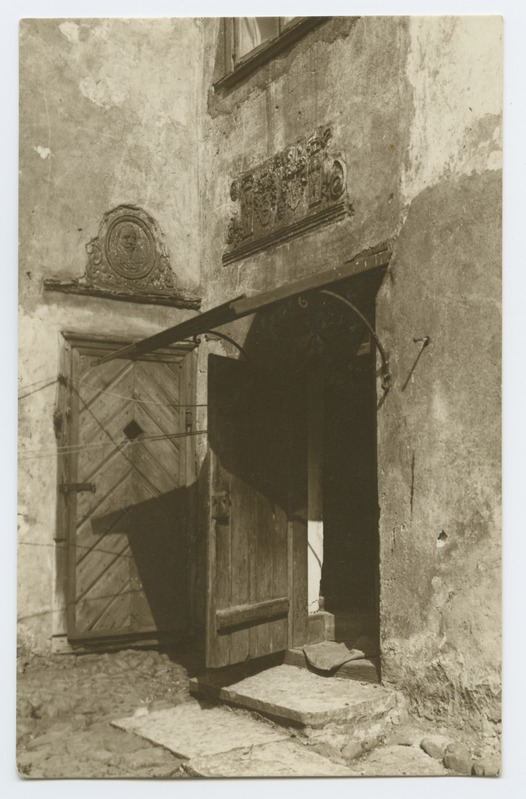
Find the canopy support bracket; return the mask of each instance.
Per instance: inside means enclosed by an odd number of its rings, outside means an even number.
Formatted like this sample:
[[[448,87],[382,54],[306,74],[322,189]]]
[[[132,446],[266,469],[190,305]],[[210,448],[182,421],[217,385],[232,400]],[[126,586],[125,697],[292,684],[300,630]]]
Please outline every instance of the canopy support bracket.
[[[318,293],[332,298],[344,304],[353,311],[367,328],[369,332],[374,340],[382,361],[381,372],[381,386],[384,392],[388,392],[392,385],[392,379],[389,367],[389,360],[386,352],[376,332],[370,323],[360,310],[347,298],[329,289],[320,289]],[[308,298],[301,296],[297,299],[301,307],[307,307],[308,303]]]

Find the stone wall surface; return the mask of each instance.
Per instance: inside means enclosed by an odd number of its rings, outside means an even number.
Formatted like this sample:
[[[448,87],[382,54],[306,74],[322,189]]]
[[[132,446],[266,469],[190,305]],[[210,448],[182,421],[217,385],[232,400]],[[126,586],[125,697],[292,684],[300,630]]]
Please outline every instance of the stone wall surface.
[[[414,109],[402,187],[407,215],[394,248],[394,257],[377,302],[377,329],[390,353],[396,384],[378,414],[378,432],[381,557],[381,625],[383,679],[405,687],[422,715],[466,728],[471,734],[495,740],[500,731],[500,534],[501,170],[501,20],[495,17],[463,18],[413,18],[406,73],[412,89]],[[422,344],[425,335],[431,340],[416,363]]]
[[[498,17],[339,18],[323,24],[289,50],[230,89],[210,90],[202,156],[208,202],[203,205],[205,295],[210,306],[246,291],[250,294],[336,265],[367,248],[391,241],[394,256],[377,299],[377,330],[390,355],[395,384],[377,413],[381,556],[381,623],[383,680],[406,688],[418,712],[481,736],[498,734],[500,714],[500,366],[500,205],[501,21]],[[347,165],[347,190],[353,216],[223,267],[219,255],[225,248],[227,223],[232,211],[230,181],[322,125],[332,126],[331,145]],[[221,40],[218,20],[205,25],[205,66],[212,81],[221,77]],[[242,343],[258,323],[250,319],[230,325],[230,332]],[[432,340],[416,362],[425,335]]]
[[[191,314],[184,310],[44,291],[44,278],[71,280],[82,276],[87,262],[86,244],[97,234],[103,214],[122,203],[141,206],[155,218],[161,228],[179,290],[193,293],[199,285],[198,225],[199,178],[197,152],[199,129],[200,43],[199,24],[197,20],[37,19],[20,22],[20,298],[19,385],[23,387],[58,373],[62,330],[141,338],[169,326]],[[35,650],[48,649],[53,628],[53,588],[56,478],[55,437],[52,429],[57,387],[49,386],[20,401],[20,449],[41,450],[41,457],[21,462],[19,478],[19,614],[21,639]]]

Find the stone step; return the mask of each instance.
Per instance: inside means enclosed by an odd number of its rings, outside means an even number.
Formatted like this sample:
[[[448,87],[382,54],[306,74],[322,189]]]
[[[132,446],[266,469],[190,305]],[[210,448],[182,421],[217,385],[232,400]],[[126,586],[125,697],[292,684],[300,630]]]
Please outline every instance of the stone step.
[[[337,668],[329,674],[329,678],[334,676],[340,678],[372,683],[379,683],[378,666],[377,668],[376,658],[362,658],[364,659],[350,661]],[[294,648],[286,651],[284,664],[304,668],[314,671],[306,659],[305,654],[302,648]]]
[[[213,757],[203,757],[192,760],[185,766],[185,771],[191,776],[215,778],[223,777],[232,778],[279,777],[283,778],[322,777],[353,777],[357,773],[344,765],[335,763],[311,750],[300,743],[289,740],[233,750]]]
[[[362,734],[384,722],[389,723],[396,720],[404,708],[403,698],[398,694],[379,685],[332,677],[319,676],[305,669],[289,665],[279,665],[229,685],[222,684],[221,678],[209,673],[203,677],[193,678],[190,682],[190,690],[193,695],[211,701],[219,701],[260,713],[285,725],[315,729],[319,729],[328,724],[342,724]]]
[[[198,702],[191,700],[174,707],[148,713],[138,714],[128,718],[113,720],[112,726],[138,735],[152,743],[165,747],[178,756],[189,759],[203,757],[207,758],[239,747],[253,746],[289,740],[288,732],[268,722],[258,720],[245,713],[239,713],[228,707],[203,706]]]
[[[186,759],[184,769],[188,775],[202,777],[333,777],[352,776],[353,772],[349,768],[322,755],[308,746],[309,742],[306,738],[304,743],[294,740],[284,728],[276,726],[264,719],[255,719],[248,713],[225,706],[216,707],[190,700],[178,706],[113,721],[114,727],[133,733]]]

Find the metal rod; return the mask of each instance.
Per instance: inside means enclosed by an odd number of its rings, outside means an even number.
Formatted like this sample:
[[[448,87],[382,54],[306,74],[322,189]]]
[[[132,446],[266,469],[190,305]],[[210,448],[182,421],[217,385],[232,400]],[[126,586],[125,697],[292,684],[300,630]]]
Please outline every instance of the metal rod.
[[[365,325],[374,339],[382,360],[382,380],[381,385],[384,391],[388,391],[391,386],[391,377],[389,369],[389,362],[386,352],[374,329],[366,318],[357,307],[346,298],[339,294],[328,289],[321,289],[319,293],[329,296],[341,302],[350,308],[361,320]]]
[[[203,333],[205,337],[209,336],[213,336],[226,341],[236,348],[239,352],[248,361],[250,360],[246,352],[243,347],[236,342],[233,338],[226,334],[215,330],[210,330]],[[194,337],[194,341],[198,342],[199,335]]]

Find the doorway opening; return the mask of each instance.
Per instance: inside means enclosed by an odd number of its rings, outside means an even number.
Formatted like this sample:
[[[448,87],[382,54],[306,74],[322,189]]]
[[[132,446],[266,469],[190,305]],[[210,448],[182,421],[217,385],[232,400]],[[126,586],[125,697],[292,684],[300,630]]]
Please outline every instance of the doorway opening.
[[[243,359],[209,356],[209,437],[212,469],[208,558],[207,666],[213,669],[280,652],[303,657],[302,647],[331,639],[361,651],[368,662],[379,652],[378,576],[379,568],[376,433],[377,372],[375,343],[364,321],[335,297],[313,292],[305,297],[298,295],[285,304],[255,317],[243,342]],[[352,302],[373,327],[376,294],[382,274],[360,276],[334,284],[334,292]]]
[[[325,365],[324,424],[322,492],[323,498],[323,561],[320,590],[323,608],[334,616],[334,640],[363,651],[368,659],[378,657],[379,629],[378,608],[379,570],[377,470],[376,443],[376,385],[374,348],[367,341],[362,343],[350,358],[327,357]]]

